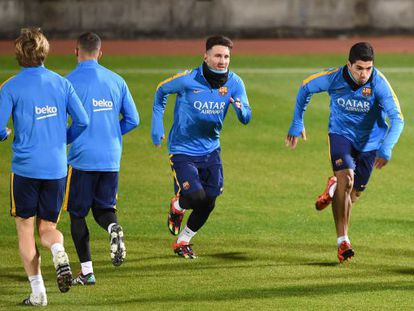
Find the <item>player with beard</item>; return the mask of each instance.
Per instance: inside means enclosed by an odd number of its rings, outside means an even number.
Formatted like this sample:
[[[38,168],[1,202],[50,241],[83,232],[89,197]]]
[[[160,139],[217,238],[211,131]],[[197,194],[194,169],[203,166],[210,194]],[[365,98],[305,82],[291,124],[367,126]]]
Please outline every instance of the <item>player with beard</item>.
[[[348,260],[354,256],[348,233],[349,222],[352,206],[358,200],[368,183],[373,167],[380,169],[386,165],[391,158],[393,147],[397,142],[402,131],[404,123],[398,100],[392,88],[382,73],[374,67],[374,52],[372,46],[366,42],[359,42],[352,46],[350,50],[347,65],[317,73],[304,80],[297,95],[293,120],[285,141],[286,145],[293,149],[297,146],[299,136],[306,140],[304,121],[304,113],[312,95],[316,93],[327,92],[330,97],[329,138],[330,157],[334,175],[330,177],[325,191],[318,198],[315,204],[317,210],[324,210],[332,201],[332,207],[337,233],[338,258],[340,262]],[[390,127],[386,121],[386,116],[390,122]]]

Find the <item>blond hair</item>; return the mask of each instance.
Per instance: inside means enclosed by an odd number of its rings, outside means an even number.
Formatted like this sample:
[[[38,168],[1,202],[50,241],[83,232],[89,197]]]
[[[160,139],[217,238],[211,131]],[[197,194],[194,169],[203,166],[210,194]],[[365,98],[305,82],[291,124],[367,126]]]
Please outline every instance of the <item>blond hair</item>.
[[[15,52],[16,58],[20,66],[25,67],[34,67],[42,65],[49,51],[49,43],[48,41],[39,28],[22,28],[20,35],[15,41]]]

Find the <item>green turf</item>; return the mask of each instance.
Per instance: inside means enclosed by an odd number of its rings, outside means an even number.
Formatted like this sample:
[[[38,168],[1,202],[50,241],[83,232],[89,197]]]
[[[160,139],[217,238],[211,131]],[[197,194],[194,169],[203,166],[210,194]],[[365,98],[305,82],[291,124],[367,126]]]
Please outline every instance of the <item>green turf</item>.
[[[414,214],[412,210],[414,175],[411,171],[414,161],[412,147],[414,140],[412,93],[414,73],[386,73],[400,100],[406,123],[404,132],[388,166],[382,170],[374,172],[368,189],[353,211],[350,234],[357,255],[350,264],[337,265],[335,231],[330,210],[316,212],[313,206],[316,195],[323,189],[330,172],[326,142],[328,103],[327,95],[315,95],[306,114],[307,142],[301,143],[294,152],[284,147],[284,138],[290,122],[297,88],[307,73],[241,73],[245,82],[254,116],[248,127],[240,124],[230,109],[221,137],[225,177],[225,190],[207,224],[193,240],[199,259],[189,262],[174,256],[170,247],[174,239],[167,231],[166,220],[169,199],[172,195],[172,180],[165,146],[160,150],[153,147],[150,138],[150,129],[153,94],[157,83],[170,75],[166,73],[123,73],[137,103],[141,119],[139,128],[125,137],[119,196],[119,218],[124,227],[128,252],[125,264],[118,268],[111,266],[109,258],[107,235],[89,218],[95,272],[98,284],[91,287],[72,288],[68,294],[60,294],[55,284],[50,253],[41,247],[43,273],[47,288],[50,308],[62,310],[239,310],[362,310],[411,310],[414,303]],[[8,196],[11,149],[8,141],[1,144],[0,187],[0,250],[0,309],[18,309],[17,303],[29,293],[29,286],[18,255],[13,219],[8,216]],[[346,55],[326,55],[322,56],[233,56],[232,68],[311,68],[326,68],[343,64]],[[102,63],[117,70],[146,69],[184,69],[199,65],[200,57],[106,57]],[[414,55],[377,55],[377,63],[380,68],[404,68],[414,64]],[[80,269],[70,236],[68,215],[64,215],[59,227],[64,234],[74,273]],[[74,57],[49,57],[47,66],[65,75],[74,65]],[[0,58],[0,81],[4,80],[18,69],[12,56]],[[170,99],[165,116],[166,129],[171,125],[173,103]]]

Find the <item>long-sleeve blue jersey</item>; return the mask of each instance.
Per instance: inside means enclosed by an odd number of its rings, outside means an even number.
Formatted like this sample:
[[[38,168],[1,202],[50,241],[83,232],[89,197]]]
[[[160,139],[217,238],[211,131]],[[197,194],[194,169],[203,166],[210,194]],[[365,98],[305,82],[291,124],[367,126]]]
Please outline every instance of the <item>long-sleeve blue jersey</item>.
[[[79,170],[90,171],[119,171],[122,149],[122,136],[139,125],[139,116],[133,99],[125,81],[120,76],[104,67],[94,60],[88,60],[79,63],[75,70],[70,73],[67,77],[71,82],[82,102],[90,119],[90,124],[86,130],[73,142],[68,155],[68,160],[70,165]]]
[[[326,92],[330,95],[329,133],[339,134],[350,140],[356,149],[363,152],[367,151],[378,150],[377,156],[388,160],[391,158],[392,150],[398,140],[403,128],[404,123],[398,99],[390,85],[382,73],[374,68],[369,81],[360,87],[352,82],[346,66],[320,72],[312,75],[303,81],[297,95],[293,121],[289,130],[289,135],[299,136],[304,128],[304,113],[313,93]],[[385,118],[389,117],[390,125],[389,129]]]
[[[12,169],[15,174],[26,177],[41,179],[57,179],[65,177],[67,173],[67,167],[66,144],[77,138],[88,125],[88,117],[78,97],[69,81],[44,67],[34,67],[22,68],[21,72],[4,83],[0,91],[0,141],[7,138],[6,126],[10,115],[12,115],[14,131]],[[67,130],[68,112],[72,119],[72,126]]]
[[[235,108],[237,116],[241,123],[246,124],[251,120],[251,111],[248,100],[243,81],[239,76],[230,71],[228,75],[228,79],[224,86],[218,89],[211,88],[204,76],[202,66],[201,66],[190,71],[186,71],[178,74],[160,83],[157,88],[154,99],[152,122],[152,139],[154,144],[159,145],[164,134],[163,117],[167,100],[169,94],[177,94],[174,112],[174,121],[168,137],[168,146],[170,154],[184,154],[192,156],[196,156],[205,155],[220,147],[220,132],[230,104],[230,97],[240,99],[241,105],[241,109]]]

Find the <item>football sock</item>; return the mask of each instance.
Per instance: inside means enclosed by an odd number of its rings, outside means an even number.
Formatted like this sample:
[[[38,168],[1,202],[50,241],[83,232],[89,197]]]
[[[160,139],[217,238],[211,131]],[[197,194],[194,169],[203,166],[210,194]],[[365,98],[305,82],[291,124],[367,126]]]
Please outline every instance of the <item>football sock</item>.
[[[330,197],[333,198],[335,192],[337,187],[337,182],[336,182],[329,188],[328,192]]]
[[[31,286],[32,292],[33,294],[37,295],[41,293],[45,293],[46,291],[44,284],[44,282],[41,274],[38,275],[28,276],[29,281]]]
[[[93,206],[92,211],[95,220],[99,225],[101,227],[105,230],[108,230],[108,226],[114,223],[118,223],[116,214],[114,209],[101,209],[94,207]]]
[[[350,243],[349,237],[346,234],[345,236],[341,236],[337,238],[337,242],[338,248],[339,246],[342,242],[346,242]]]
[[[108,225],[107,230],[110,235],[111,231],[111,230],[113,226],[117,224],[118,223],[112,223]]]
[[[192,237],[196,235],[197,232],[195,232],[190,229],[186,226],[181,232],[178,237],[176,242],[177,244],[183,242],[189,243]]]
[[[72,237],[80,262],[86,262],[91,261],[90,247],[89,242],[89,233],[85,218],[77,218],[70,214],[71,222],[71,233]]]
[[[92,261],[88,261],[86,262],[82,262],[81,265],[81,269],[82,273],[84,276],[90,273],[93,273],[93,270]]]
[[[54,243],[51,247],[51,251],[54,258],[55,256],[58,252],[63,251],[65,250],[63,245],[60,243]]]
[[[179,202],[179,200],[174,200],[173,206],[174,208],[175,209],[180,212],[185,212],[185,209],[181,208]]]

